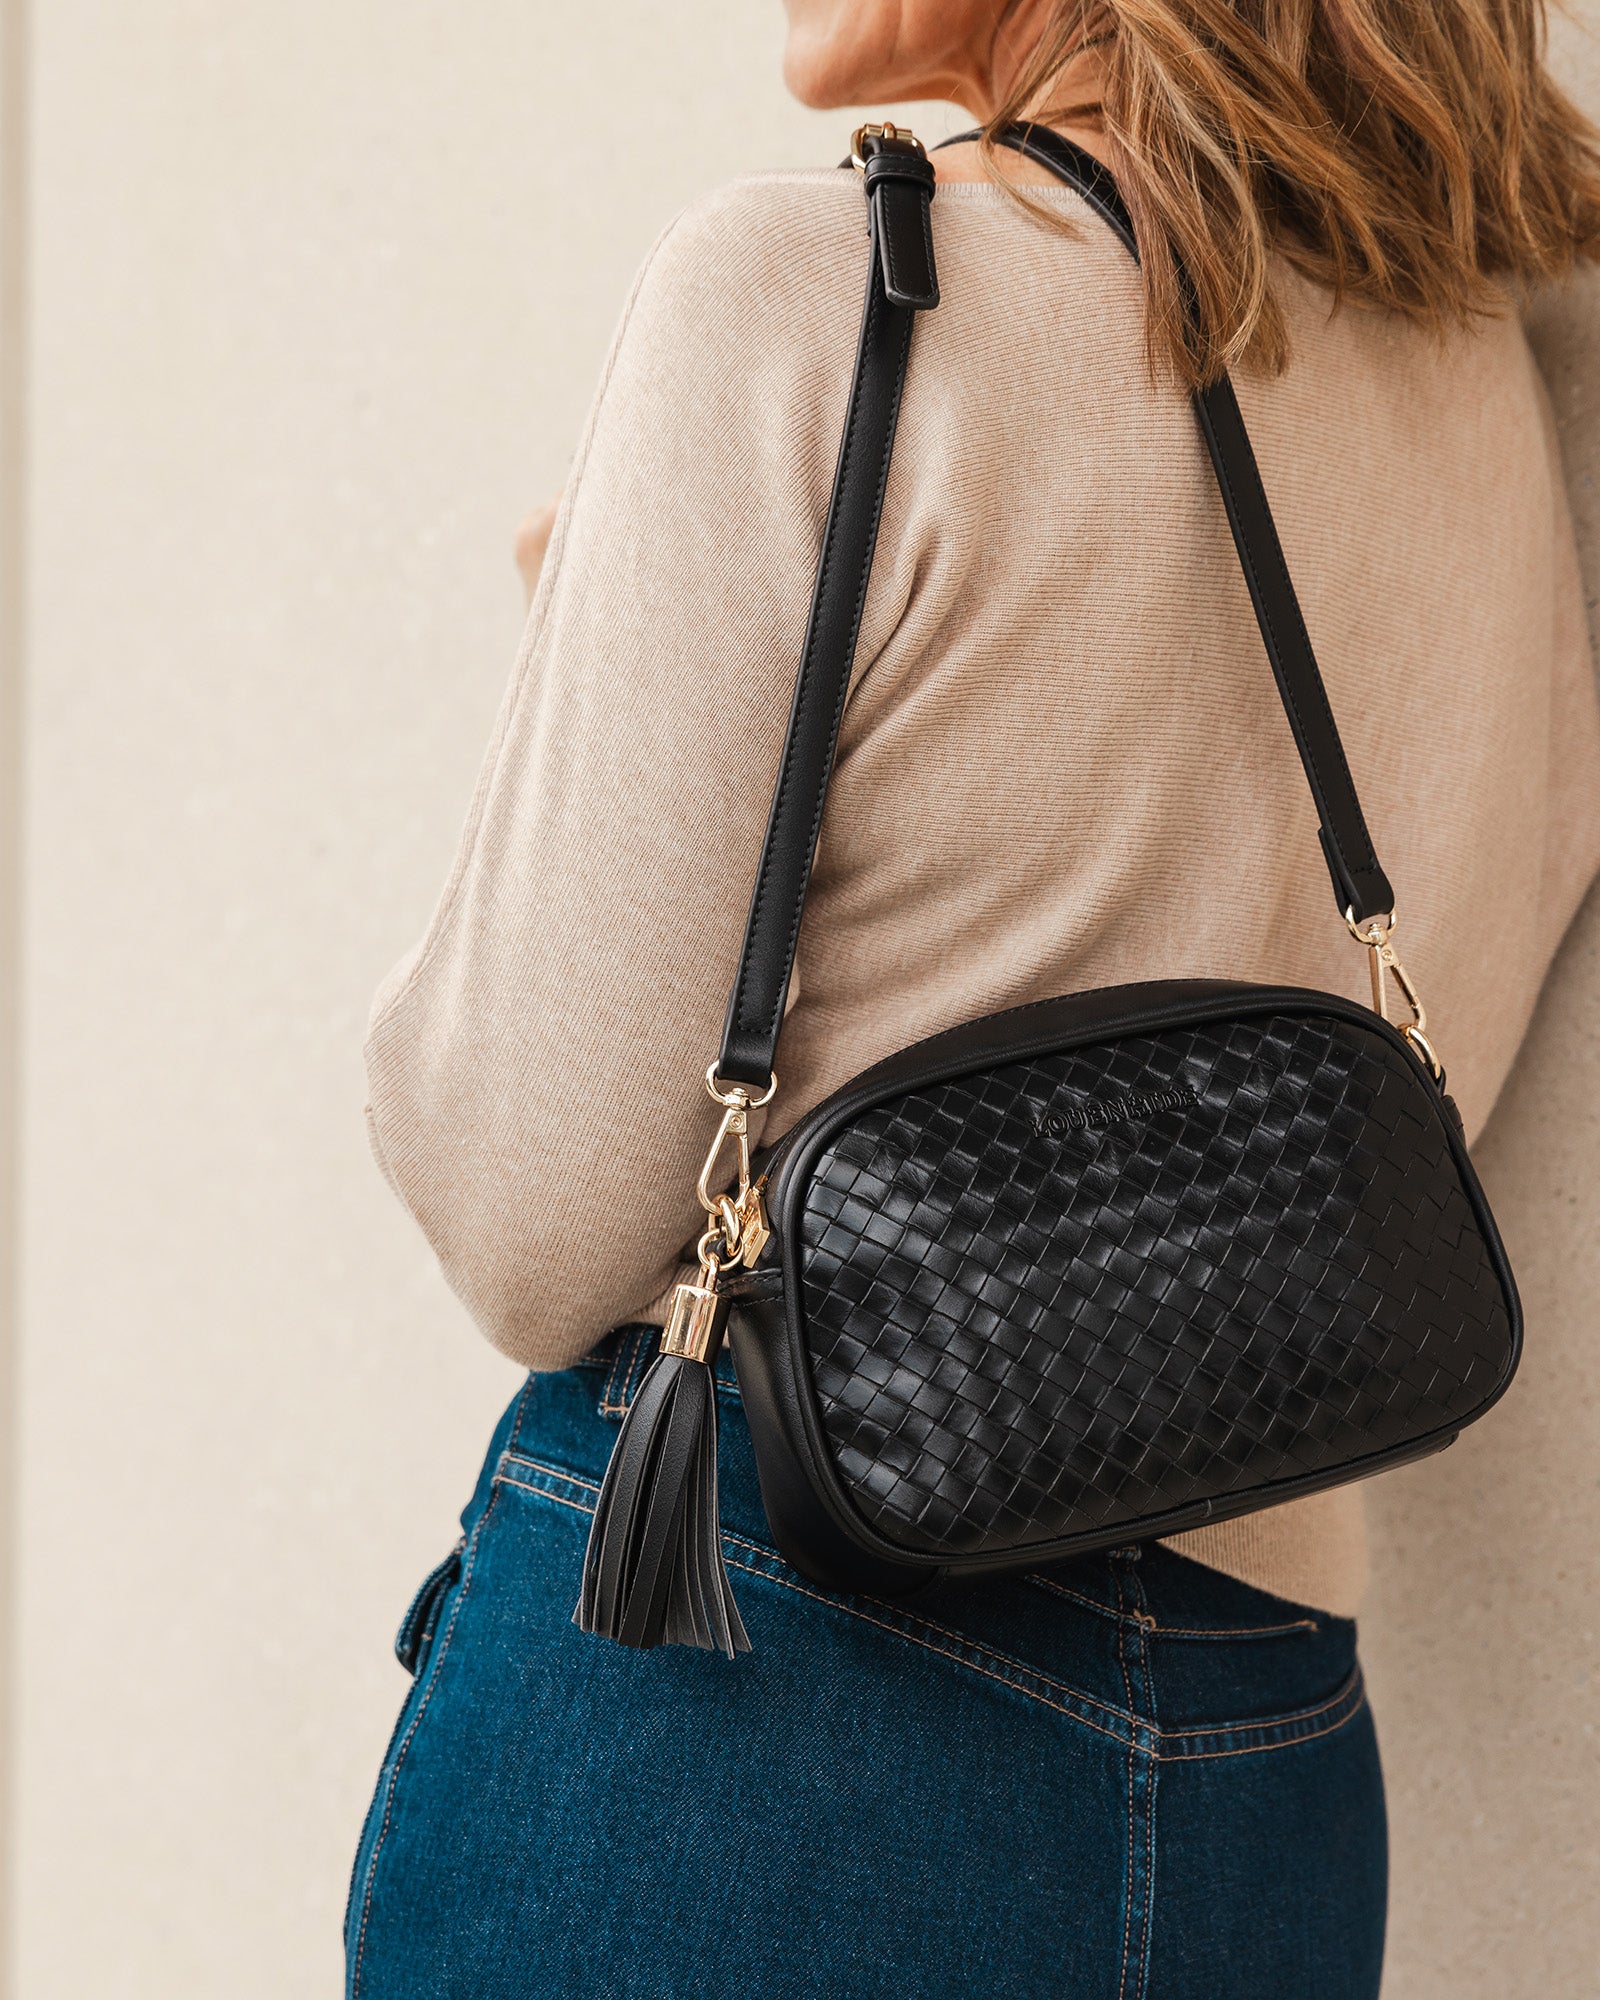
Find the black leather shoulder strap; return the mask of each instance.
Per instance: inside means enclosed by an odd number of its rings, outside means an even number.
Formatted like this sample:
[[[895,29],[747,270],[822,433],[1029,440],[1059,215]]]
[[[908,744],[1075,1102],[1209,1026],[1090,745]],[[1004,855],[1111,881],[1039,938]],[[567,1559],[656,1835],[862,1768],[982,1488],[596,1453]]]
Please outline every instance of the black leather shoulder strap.
[[[1225,375],[1193,397],[1197,419],[1211,460],[1262,637],[1319,816],[1321,841],[1339,908],[1358,920],[1390,913],[1394,894],[1375,854],[1298,600],[1289,574],[1258,466],[1230,379]],[[1133,221],[1111,174],[1094,156],[1044,126],[1011,126],[996,134],[996,141],[1035,160],[1080,194],[1138,259]]]
[[[930,219],[935,173],[920,147],[900,140],[866,136],[862,141],[869,235],[869,272],[853,380],[787,733],[717,1065],[722,1080],[765,1090],[769,1081],[865,602],[916,313],[938,306],[938,289]]]
[[[935,176],[921,149],[900,139],[867,137],[863,142],[870,250],[867,292],[845,425],[784,749],[718,1060],[718,1076],[761,1092],[768,1088],[865,601],[916,314],[939,303],[930,214]],[[1340,907],[1359,919],[1390,912],[1393,895],[1375,856],[1236,399],[1225,376],[1194,399],[1265,645],[1319,815],[1322,844]],[[1077,190],[1137,257],[1133,224],[1110,172],[1092,156],[1043,127],[1010,127],[996,140],[1035,159]]]

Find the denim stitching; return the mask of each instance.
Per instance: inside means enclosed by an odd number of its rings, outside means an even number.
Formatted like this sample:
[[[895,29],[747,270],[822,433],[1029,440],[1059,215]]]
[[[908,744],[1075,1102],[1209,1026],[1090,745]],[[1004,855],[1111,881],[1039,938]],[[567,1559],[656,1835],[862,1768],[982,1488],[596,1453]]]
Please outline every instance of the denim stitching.
[[[1158,1754],[1163,1762],[1214,1761],[1235,1756],[1261,1754],[1311,1741],[1342,1728],[1362,1712],[1366,1704],[1364,1680],[1357,1666],[1336,1695],[1316,1708],[1264,1723],[1254,1723],[1189,1732],[1176,1732],[1160,1740],[1174,1744],[1224,1742],[1231,1736],[1254,1734],[1278,1740],[1250,1742],[1227,1748],[1162,1749]],[[1299,1726],[1323,1716],[1332,1716],[1319,1729]]]
[[[1038,1693],[1037,1689],[923,1638],[906,1627],[913,1623],[1002,1665],[1011,1666],[1034,1682],[1131,1726],[1140,1753],[1159,1761],[1203,1761],[1212,1756],[1230,1756],[1280,1748],[1344,1725],[1361,1703],[1318,1732],[1298,1728],[1349,1701],[1360,1676],[1357,1670],[1336,1695],[1316,1706],[1267,1720],[1225,1723],[1203,1730],[1166,1733],[1136,1713],[1119,1710],[989,1646],[878,1599],[864,1598],[904,1623],[891,1623],[783,1576],[739,1562],[738,1567],[841,1610],[976,1671],[1121,1742],[1127,1740],[1123,1730],[1109,1728]],[[1215,1751],[1197,1748],[1168,1752],[1165,1743],[1198,1745],[1260,1735],[1280,1740],[1244,1743]],[[727,1533],[723,1539],[779,1565],[782,1561],[772,1551]],[[1126,1623],[1138,1630],[1138,1620],[1130,1617]]]
[[[644,1327],[633,1327],[619,1343],[602,1394],[598,1413],[609,1418],[620,1418],[626,1415],[632,1400],[634,1372],[643,1350],[651,1336]],[[622,1373],[621,1386],[616,1387],[619,1368]]]
[[[948,1640],[1001,1666],[1012,1668],[1032,1681],[1051,1688],[1073,1702],[1092,1708],[1133,1728],[1137,1727],[1139,1717],[1056,1679],[1039,1669],[984,1642],[944,1626],[920,1614],[907,1611],[888,1601],[862,1594],[858,1602],[872,1605],[901,1623],[888,1623],[855,1609],[854,1605],[842,1601],[838,1607],[892,1632],[898,1631],[916,1643],[928,1645],[929,1649],[973,1667],[975,1671],[988,1672],[981,1665],[917,1637],[916,1633],[905,1628],[914,1625]],[[729,1534],[725,1539],[786,1568],[776,1553]],[[1028,1686],[1003,1674],[993,1672],[990,1676],[1031,1695],[1032,1691]],[[803,1587],[790,1582],[789,1576],[775,1576],[771,1579],[795,1589]],[[818,1602],[833,1603],[835,1599],[819,1594]],[[1123,1741],[1123,1731],[1105,1731]],[[1062,1713],[1076,1712],[1065,1708]]]
[[[1152,1726],[1158,1725],[1158,1712],[1152,1660],[1147,1642],[1149,1637],[1163,1631],[1149,1607],[1140,1574],[1131,1565],[1123,1575],[1132,1607],[1128,1615],[1139,1631],[1140,1665],[1144,1691],[1144,1706]]]
[[[379,1810],[379,1804],[387,1789],[382,1783],[383,1773],[387,1771],[399,1745],[410,1725],[408,1710],[431,1663],[432,1651],[430,1632],[425,1653],[419,1651],[419,1665],[414,1669],[406,1667],[411,1682],[389,1735],[380,1767],[379,1783],[364,1815],[352,1866],[340,1927],[341,1943],[348,1938],[357,1892],[362,1883],[361,1860]],[[458,1557],[465,1546],[467,1538],[462,1535],[451,1553]],[[436,1626],[436,1611],[429,1623]],[[398,1659],[398,1644],[394,1650]]]
[[[1127,1710],[1131,1716],[1136,1713],[1132,1681],[1128,1671],[1125,1649],[1126,1633],[1126,1618],[1119,1618],[1119,1629],[1117,1635],[1117,1661],[1124,1687]],[[1114,1586],[1117,1590],[1120,1611],[1122,1597],[1122,1583],[1120,1577],[1114,1577]]]
[[[1153,1635],[1174,1639],[1201,1640],[1221,1640],[1285,1636],[1301,1632],[1316,1633],[1319,1629],[1318,1620],[1307,1618],[1275,1625],[1231,1628],[1188,1628],[1162,1625],[1153,1620],[1144,1627]]]
[[[1119,1716],[1131,1725],[1137,1725],[1138,1718],[1131,1708],[1126,1712],[1117,1710],[1114,1704],[1101,1701],[1054,1679],[1028,1664],[968,1635],[943,1626],[919,1613],[905,1612],[890,1602],[868,1596],[865,1600],[894,1615],[902,1617],[963,1646],[983,1652],[987,1657],[1009,1666],[1107,1714]],[[744,1544],[748,1548],[758,1549],[758,1545]]]
[[[1140,1946],[1139,1978],[1134,2000],[1145,2000],[1148,1991],[1155,1888],[1156,1814],[1161,1758],[1157,1755],[1148,1761],[1148,1783],[1145,1816],[1146,1859]]]
[[[992,1680],[1120,1744],[1126,1740],[1123,1733],[1078,1713],[1076,1709],[1055,1701],[1018,1681],[921,1637],[915,1632],[874,1617],[850,1604],[812,1590],[798,1582],[729,1557],[729,1566],[807,1597],[885,1631]],[[1092,1700],[1072,1690],[1061,1689],[1079,1700]],[[1117,1714],[1115,1710],[1096,1703],[1107,1714]]]
[[[642,1385],[644,1375],[653,1356],[653,1350],[661,1329],[640,1327],[636,1335],[635,1350],[623,1391],[624,1407],[630,1408]]]
[[[1138,1973],[1132,2000],[1145,2000],[1149,1980],[1150,1946],[1155,1877],[1155,1818],[1160,1756],[1149,1757],[1143,1770],[1144,1796],[1145,1866],[1142,1886]],[[1153,1736],[1159,1741],[1158,1713],[1149,1638],[1156,1622],[1149,1612],[1138,1570],[1130,1563],[1119,1580],[1119,1603],[1121,1599],[1121,1585],[1125,1583],[1130,1597],[1139,1658],[1143,1698]]]
[[[515,1451],[519,1441],[521,1428],[533,1391],[535,1378],[530,1374],[518,1397],[506,1448],[508,1452]]]
[[[1117,1657],[1130,1709],[1148,1718],[1128,1747],[1128,1837],[1125,1868],[1123,1947],[1117,2000],[1144,2000],[1148,1980],[1150,1920],[1154,1873],[1154,1811],[1158,1761],[1156,1717],[1148,1647],[1149,1618],[1136,1572],[1136,1553],[1112,1569],[1118,1610],[1123,1616],[1117,1636]],[[1138,1689],[1129,1670],[1129,1643],[1136,1649]],[[1136,1959],[1133,1925],[1136,1904],[1139,1922]],[[1138,1826],[1143,1826],[1143,1856],[1140,1860]],[[1129,1985],[1130,1966],[1135,1977]]]
[[[1042,1591],[1059,1597],[1114,1623],[1119,1622],[1125,1615],[1114,1607],[1103,1603],[1084,1593],[1063,1585],[1040,1574],[1028,1574],[1023,1581]]]
[[[1264,1754],[1301,1745],[1334,1733],[1346,1726],[1364,1710],[1364,1696],[1355,1701],[1348,1711],[1320,1729],[1305,1731],[1276,1742],[1267,1742],[1241,1746],[1233,1749],[1183,1753],[1156,1753],[1159,1762],[1198,1761],[1218,1761],[1239,1756]]]
[[[496,1480],[507,1478],[506,1467],[512,1465],[534,1471],[547,1477],[598,1496],[599,1484],[555,1467],[548,1466],[523,1454],[507,1451],[502,1457],[495,1473]],[[544,1489],[530,1486],[526,1490],[537,1492]],[[593,1511],[592,1505],[587,1511]]]
[[[507,1474],[496,1474],[496,1484],[510,1486],[572,1509],[592,1518],[595,1511],[594,1507],[550,1491],[546,1487],[533,1485],[513,1479]]]
[[[725,1531],[722,1542],[761,1558],[774,1568],[760,1567],[727,1554],[729,1566],[792,1591],[905,1640],[1008,1688],[1113,1740],[1128,1746],[1154,1762],[1201,1761],[1286,1748],[1343,1727],[1362,1707],[1360,1674],[1356,1669],[1337,1694],[1316,1706],[1264,1721],[1242,1721],[1168,1735],[1148,1720],[1091,1696],[993,1648],[874,1597],[861,1600],[891,1614],[883,1619],[855,1604],[815,1590],[792,1576],[773,1573],[775,1568],[788,1568],[774,1551]],[[512,1477],[508,1466],[525,1469],[584,1493],[598,1494],[596,1483],[507,1451],[495,1476],[495,1485],[508,1485],[590,1516],[595,1507]],[[1346,1705],[1351,1705],[1320,1730],[1299,1727]],[[948,1638],[966,1651],[956,1652],[921,1635],[913,1626]],[[1068,1703],[1091,1708],[1127,1727],[1109,1727]],[[1233,1738],[1254,1736],[1278,1739],[1233,1744]],[[1045,1687],[1067,1698],[1066,1704],[1038,1691]],[[1012,1666],[1026,1681],[995,1669]],[[1128,1616],[1125,1624],[1140,1630],[1139,1618]],[[1230,1746],[1213,1750],[1199,1747],[1213,1742]],[[1181,1750],[1166,1749],[1167,1743],[1192,1746]]]
[[[1157,1752],[1159,1762],[1198,1761],[1219,1761],[1239,1756],[1264,1754],[1301,1745],[1334,1733],[1346,1726],[1362,1712],[1365,1705],[1364,1698],[1355,1701],[1348,1711],[1320,1729],[1301,1732],[1280,1741],[1241,1746],[1233,1749],[1174,1754]]]
[[[1129,1943],[1134,1895],[1134,1816],[1137,1764],[1135,1741],[1131,1736],[1127,1748],[1126,1786],[1127,1808],[1127,1837],[1124,1862],[1124,1882],[1122,1943],[1117,2000],[1125,2000]],[[1132,1682],[1128,1673],[1125,1652],[1127,1633],[1126,1622],[1119,1622],[1117,1634],[1117,1659],[1130,1712],[1133,1706]],[[1117,1584],[1119,1607],[1121,1602],[1121,1583],[1119,1577]]]
[[[1181,1639],[1226,1639],[1280,1636],[1302,1631],[1317,1632],[1320,1621],[1308,1617],[1278,1624],[1246,1627],[1196,1628],[1164,1625],[1148,1611],[1140,1610],[1124,1613],[1040,1574],[1031,1574],[1024,1580],[1042,1591],[1058,1596],[1113,1621],[1126,1617],[1151,1635]]]
[[[462,1606],[468,1594],[483,1533],[493,1513],[497,1497],[497,1480],[485,1509],[473,1531],[468,1554],[448,1625],[428,1661],[428,1684],[389,1771],[384,1816],[369,1859],[351,1977],[350,2000],[359,2000],[372,1897],[378,1863],[390,1828],[400,1773],[421,1721],[433,1697]]]
[[[639,1363],[641,1352],[649,1336],[636,1327],[621,1344],[620,1363],[620,1381],[616,1388],[612,1406],[606,1414],[619,1418],[626,1416],[633,1400],[635,1373]]]
[[[803,1583],[729,1556],[728,1561],[751,1575],[764,1578],[908,1640],[1058,1710],[1120,1742],[1125,1740],[1125,1730],[1110,1728],[1038,1694],[1033,1687],[920,1636],[906,1627],[914,1624],[1001,1666],[1011,1667],[1030,1680],[1132,1728],[1139,1719],[1063,1683],[980,1642],[877,1599],[863,1599],[901,1622],[891,1623],[851,1604],[811,1589]],[[507,1468],[509,1453],[495,1475],[496,1483],[514,1486],[540,1497],[548,1498],[590,1515],[594,1505],[560,1496],[544,1487],[515,1479]],[[570,1487],[593,1494],[599,1491],[592,1482],[519,1457],[513,1464]],[[761,1545],[724,1531],[722,1541],[777,1566],[783,1559]]]
[[[1172,1741],[1177,1742],[1193,1738],[1223,1737],[1255,1730],[1274,1730],[1305,1721],[1312,1721],[1338,1706],[1347,1699],[1360,1679],[1359,1668],[1354,1668],[1335,1694],[1310,1707],[1274,1717],[1266,1722],[1245,1722],[1212,1725],[1201,1731],[1176,1731],[1170,1733]]]
[[[624,1352],[630,1344],[631,1336],[619,1340],[613,1352],[605,1381],[602,1387],[597,1413],[606,1418],[618,1414],[614,1393],[617,1375]]]
[[[445,1563],[454,1568],[456,1575],[451,1577],[449,1566],[444,1569],[445,1580],[435,1589],[417,1640],[416,1652],[424,1672],[430,1655],[445,1597],[459,1575],[460,1561],[465,1545],[465,1536],[458,1539]]]
[[[612,1405],[609,1413],[620,1417],[626,1415],[631,1399],[631,1383],[640,1343],[640,1336],[636,1328],[628,1334],[619,1345],[618,1370],[614,1388],[608,1391]]]

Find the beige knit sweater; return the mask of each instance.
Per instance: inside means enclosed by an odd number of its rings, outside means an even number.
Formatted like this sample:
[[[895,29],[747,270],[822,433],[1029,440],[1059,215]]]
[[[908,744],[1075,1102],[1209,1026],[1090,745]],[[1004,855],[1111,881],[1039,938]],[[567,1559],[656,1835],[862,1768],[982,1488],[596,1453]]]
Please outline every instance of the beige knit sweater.
[[[577,459],[453,870],[426,934],[377,995],[368,1049],[374,1149],[462,1298],[495,1344],[537,1370],[569,1365],[612,1323],[651,1314],[699,1217],[692,1188],[714,1121],[701,1076],[715,1053],[786,718],[846,396],[865,272],[864,203],[852,174],[824,171],[745,179],[699,202],[660,239],[629,301]],[[979,1013],[1081,988],[1160,976],[1221,975],[1366,994],[1366,961],[1335,913],[1306,791],[1187,401],[1145,375],[1139,278],[1128,256],[1063,188],[1035,194],[1083,223],[1066,241],[983,184],[942,186],[932,211],[944,303],[919,321],[861,641],[764,1139],[877,1057]],[[1548,960],[1600,858],[1600,732],[1574,553],[1549,415],[1520,327],[1510,314],[1446,345],[1286,281],[1296,358],[1286,378],[1237,385],[1371,826],[1401,904],[1397,946],[1421,988],[1470,1134],[1482,1126],[1519,1043]],[[1352,1613],[1365,1571],[1360,1498],[1349,1489],[1177,1538],[1181,1551],[1286,1597]]]

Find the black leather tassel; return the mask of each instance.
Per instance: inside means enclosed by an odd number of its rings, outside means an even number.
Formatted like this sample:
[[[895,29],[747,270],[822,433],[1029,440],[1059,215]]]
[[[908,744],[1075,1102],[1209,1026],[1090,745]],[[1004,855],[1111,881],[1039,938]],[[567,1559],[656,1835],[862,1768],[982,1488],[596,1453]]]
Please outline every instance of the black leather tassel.
[[[751,1648],[735,1603],[722,1554],[718,1505],[716,1397],[712,1370],[705,1362],[666,1352],[653,1361],[623,1422],[602,1486],[586,1552],[582,1590],[574,1620],[581,1629],[639,1648],[675,1644],[720,1650],[730,1658]]]

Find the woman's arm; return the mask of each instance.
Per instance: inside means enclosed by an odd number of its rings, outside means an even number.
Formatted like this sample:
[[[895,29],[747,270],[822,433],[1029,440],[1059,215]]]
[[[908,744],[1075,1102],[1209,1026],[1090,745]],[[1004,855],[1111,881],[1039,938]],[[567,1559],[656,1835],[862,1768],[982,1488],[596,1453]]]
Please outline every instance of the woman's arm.
[[[449,1281],[495,1344],[528,1366],[562,1367],[662,1292],[699,1217],[693,1186],[715,1119],[701,1077],[715,1049],[781,743],[848,379],[866,245],[855,187],[843,178],[745,182],[698,206],[662,239],[636,286],[551,537],[521,654],[479,782],[455,867],[426,936],[379,991],[367,1045],[372,1139],[386,1174],[434,1246]]]
[[[513,557],[524,584],[530,611],[560,503],[559,496],[532,509],[519,524],[514,537]]]

